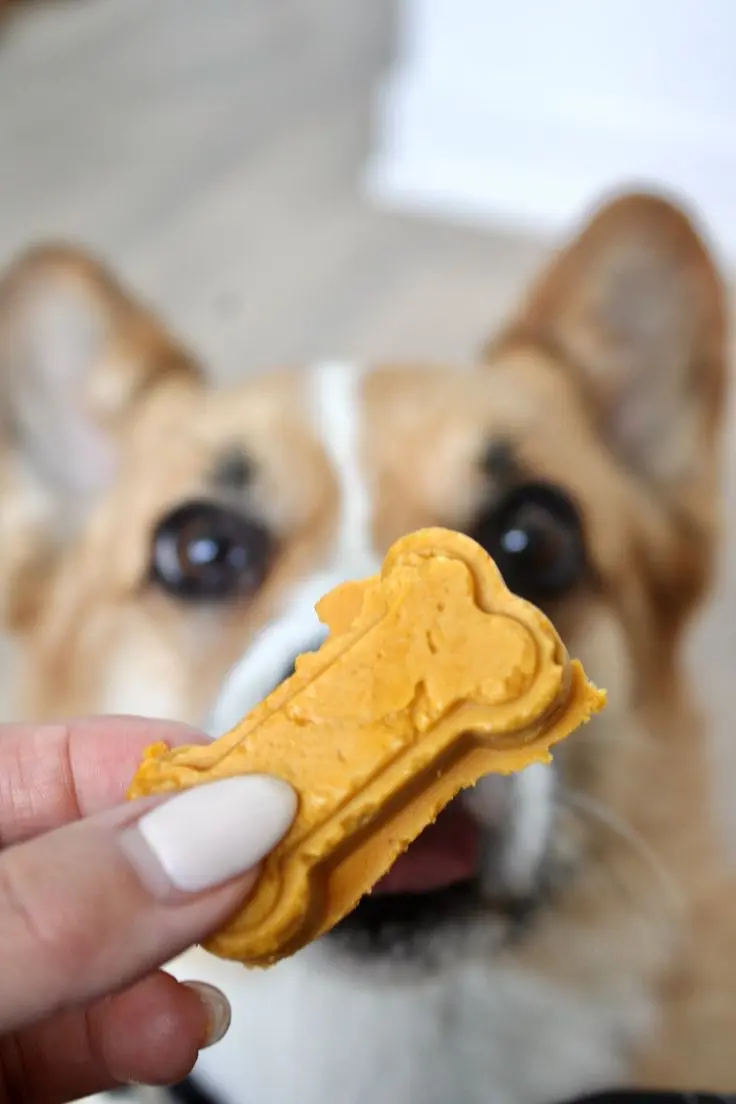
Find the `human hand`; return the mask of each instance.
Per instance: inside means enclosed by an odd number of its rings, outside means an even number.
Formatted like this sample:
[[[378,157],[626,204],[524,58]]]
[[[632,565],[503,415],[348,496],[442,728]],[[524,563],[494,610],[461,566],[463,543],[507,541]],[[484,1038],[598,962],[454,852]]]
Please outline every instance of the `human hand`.
[[[158,967],[217,928],[237,909],[257,878],[257,865],[288,830],[296,810],[296,796],[285,782],[262,776],[234,777],[171,796],[124,804],[124,792],[146,746],[161,738],[174,745],[205,739],[183,726],[123,718],[108,718],[63,725],[0,725],[0,1104],[58,1104],[129,1082],[164,1084],[181,1080],[192,1067],[201,1048],[223,1037],[230,1011],[224,996],[209,986],[180,984]]]

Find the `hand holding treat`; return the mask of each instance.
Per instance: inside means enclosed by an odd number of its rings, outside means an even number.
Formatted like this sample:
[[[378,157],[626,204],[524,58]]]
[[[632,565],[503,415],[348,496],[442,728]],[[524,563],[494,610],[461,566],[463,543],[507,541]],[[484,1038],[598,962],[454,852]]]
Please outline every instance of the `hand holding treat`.
[[[571,661],[549,620],[531,604],[509,593],[490,557],[472,539],[443,529],[428,529],[399,540],[388,553],[380,577],[341,585],[318,603],[318,614],[331,633],[318,652],[300,657],[294,673],[232,731],[209,745],[169,749],[164,743],[150,748],[129,789],[130,798],[186,788],[223,777],[256,772],[280,775],[294,786],[301,802],[292,829],[267,860],[258,886],[240,912],[204,945],[214,953],[252,965],[270,965],[330,930],[388,870],[396,859],[458,793],[489,772],[510,773],[549,759],[550,748],[604,706],[605,696],[588,682],[578,661]]]

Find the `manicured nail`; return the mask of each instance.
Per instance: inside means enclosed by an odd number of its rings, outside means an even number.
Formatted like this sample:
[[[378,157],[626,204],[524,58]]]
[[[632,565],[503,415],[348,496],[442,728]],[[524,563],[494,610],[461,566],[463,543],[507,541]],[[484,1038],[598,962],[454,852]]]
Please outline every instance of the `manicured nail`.
[[[197,995],[204,1007],[207,1019],[207,1033],[201,1048],[204,1049],[218,1043],[225,1035],[230,1027],[231,1019],[231,1006],[225,995],[217,988],[207,983],[199,981],[187,981],[182,983]]]
[[[194,893],[215,887],[254,869],[287,833],[293,821],[297,807],[296,793],[287,782],[267,775],[250,774],[221,780],[198,786],[172,797],[142,816],[135,825],[122,833],[121,842],[143,881],[156,896],[165,896],[173,889]]]

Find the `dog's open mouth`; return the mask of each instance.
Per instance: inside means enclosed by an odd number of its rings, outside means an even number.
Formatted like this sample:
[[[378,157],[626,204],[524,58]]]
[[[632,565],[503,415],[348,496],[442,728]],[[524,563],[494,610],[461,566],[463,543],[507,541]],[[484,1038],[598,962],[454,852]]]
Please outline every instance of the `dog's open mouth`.
[[[373,889],[334,930],[330,937],[347,939],[351,948],[370,953],[382,952],[409,945],[425,931],[461,915],[476,911],[481,905],[478,887],[478,875],[485,832],[459,801],[454,801],[411,845]]]
[[[392,894],[421,894],[433,892],[471,881],[477,872],[480,849],[480,833],[477,823],[459,804],[453,804],[443,811],[435,822],[427,828],[398,860],[373,889],[373,896]]]

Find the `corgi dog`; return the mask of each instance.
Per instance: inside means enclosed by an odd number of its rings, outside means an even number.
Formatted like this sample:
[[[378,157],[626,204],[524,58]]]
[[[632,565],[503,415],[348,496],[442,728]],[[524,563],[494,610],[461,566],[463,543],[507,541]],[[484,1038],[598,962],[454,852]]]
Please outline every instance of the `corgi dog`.
[[[544,1104],[611,1087],[736,1091],[736,887],[711,804],[707,733],[680,657],[685,631],[709,588],[719,529],[719,444],[727,375],[724,291],[716,266],[690,217],[664,197],[630,193],[605,202],[551,260],[505,327],[480,350],[476,363],[452,365],[319,363],[299,370],[275,370],[223,389],[210,382],[196,359],[98,261],[71,247],[38,246],[13,263],[0,282],[0,603],[6,719],[49,720],[84,714],[136,714],[188,721],[219,735],[266,695],[321,638],[314,602],[340,581],[372,575],[395,538],[426,525],[441,525],[469,533],[493,555],[511,589],[539,605],[610,700],[604,713],[560,746],[550,767],[535,766],[513,778],[489,777],[461,796],[332,934],[271,970],[251,972],[193,950],[171,965],[178,976],[208,979],[227,993],[235,1011],[227,1040],[201,1055],[191,1085],[223,1104]]]

